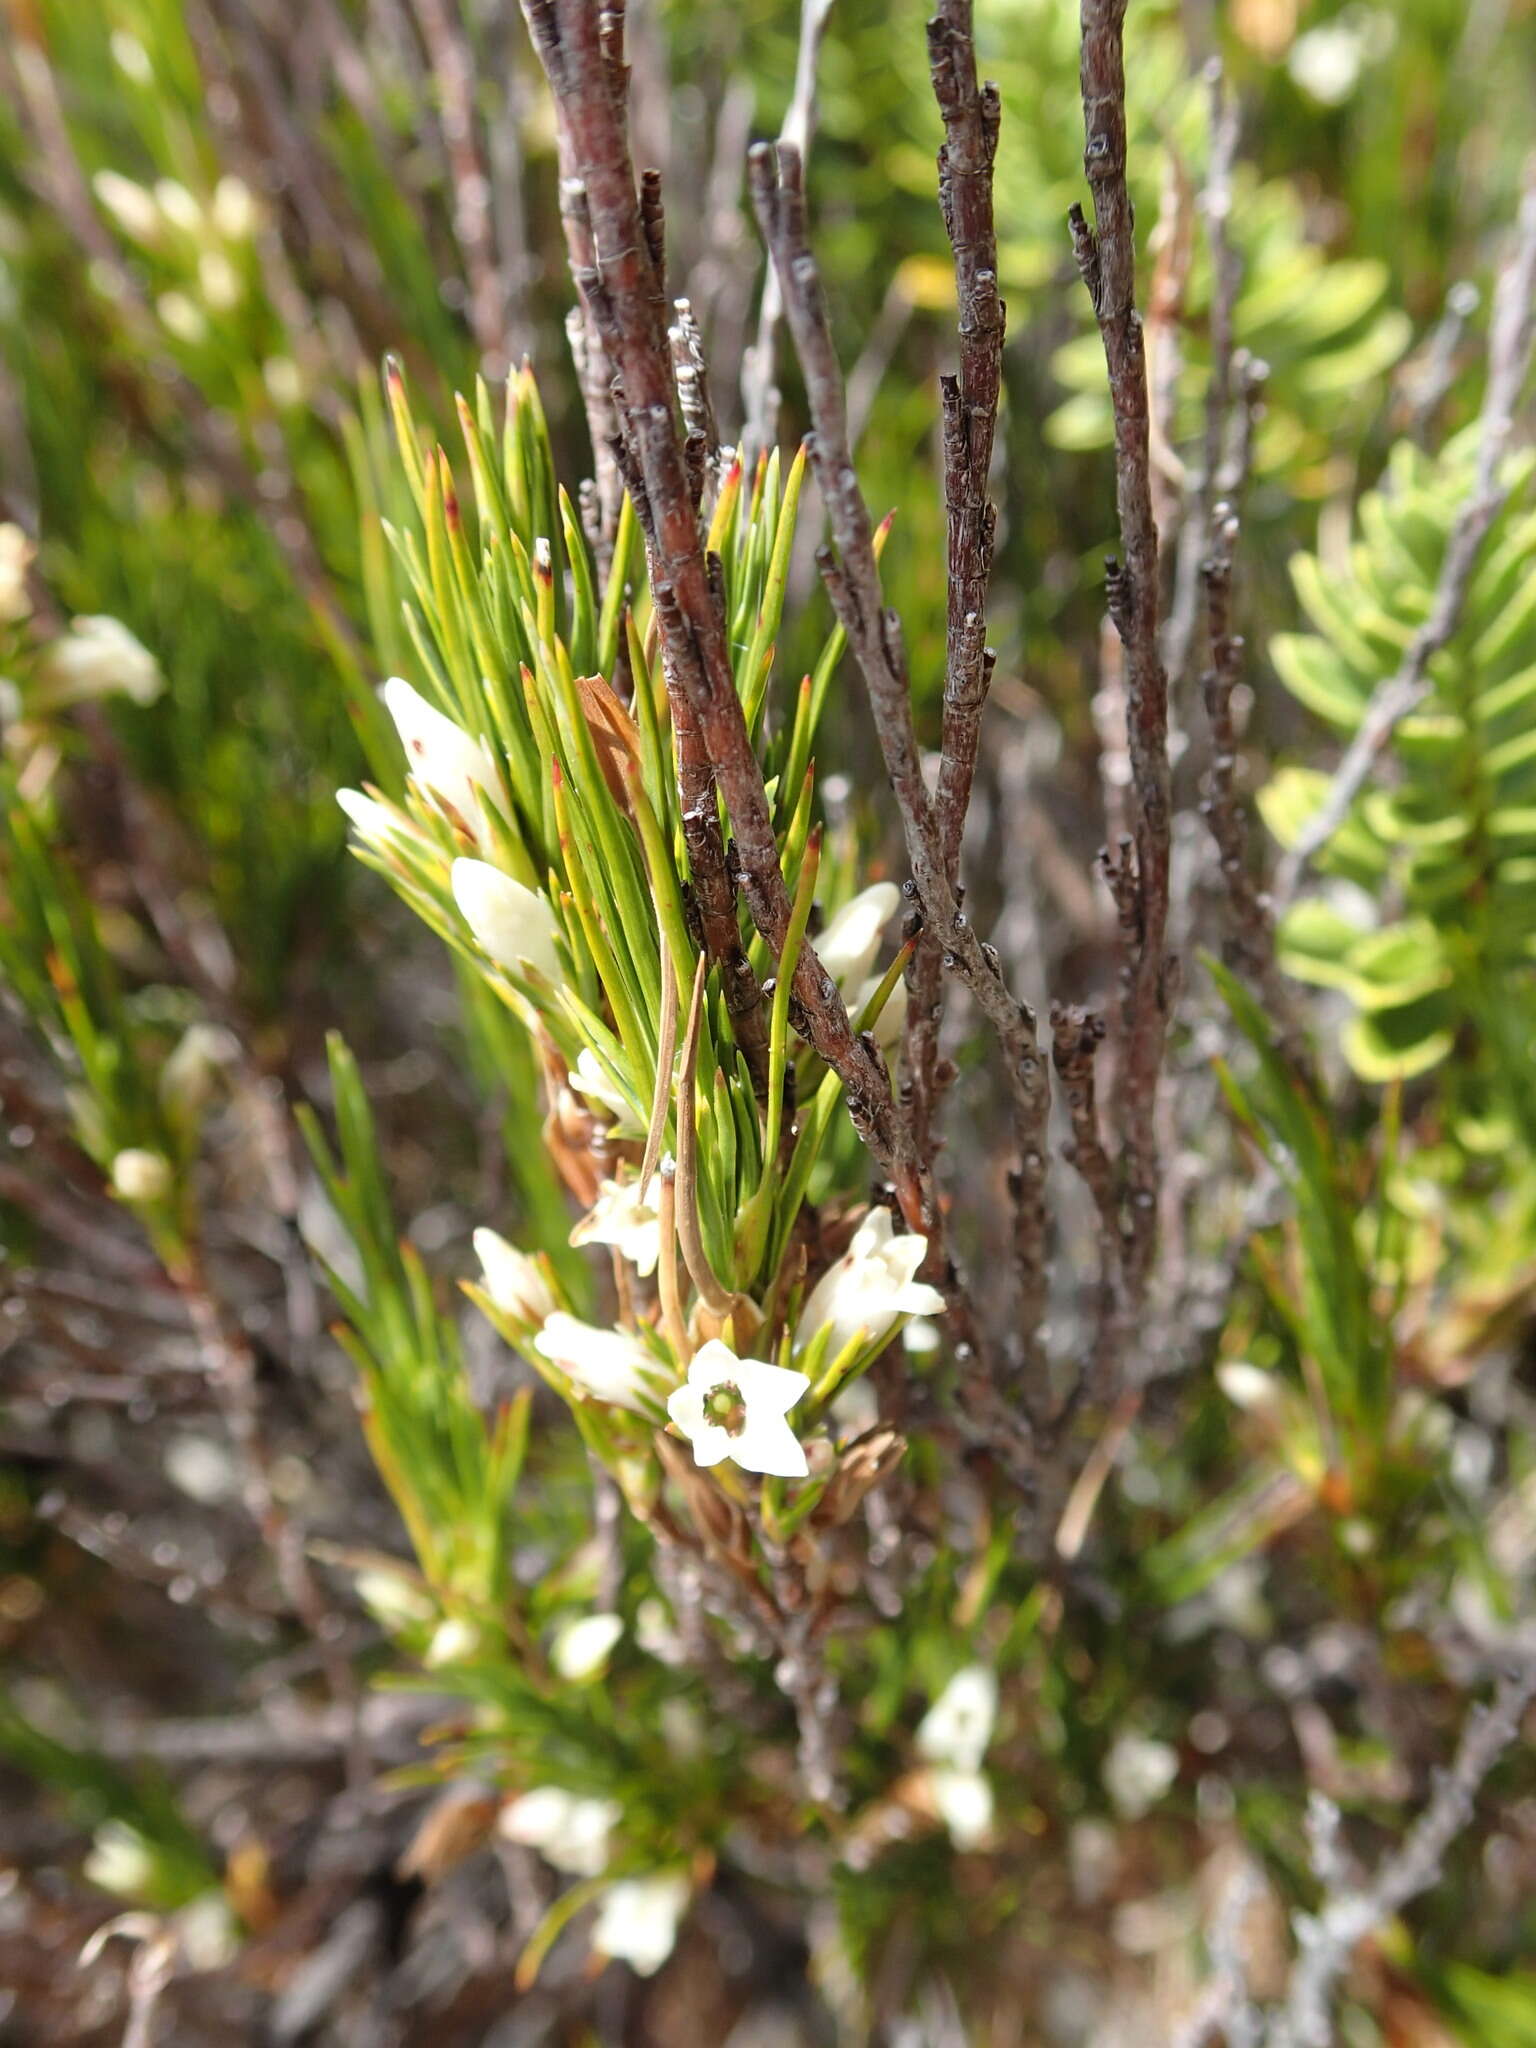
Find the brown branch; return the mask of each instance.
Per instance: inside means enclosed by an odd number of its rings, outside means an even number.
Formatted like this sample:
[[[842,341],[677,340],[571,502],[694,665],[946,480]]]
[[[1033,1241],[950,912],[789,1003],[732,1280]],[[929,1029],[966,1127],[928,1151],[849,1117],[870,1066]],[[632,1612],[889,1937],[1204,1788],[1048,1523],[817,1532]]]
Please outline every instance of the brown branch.
[[[930,73],[946,136],[938,156],[940,205],[954,257],[960,343],[959,373],[941,378],[943,468],[947,527],[947,619],[942,741],[936,804],[940,842],[950,882],[958,897],[960,853],[979,743],[981,717],[995,657],[986,646],[986,602],[997,516],[987,494],[1001,382],[1005,311],[998,294],[992,175],[1001,115],[996,85],[978,83],[970,0],[945,0],[928,27]],[[931,1154],[943,988],[941,946],[933,934],[924,934],[909,977],[909,1007],[903,1060],[916,1148],[926,1163]]]
[[[625,122],[621,7],[596,8],[587,0],[523,0],[532,38],[556,98],[568,166],[579,175],[591,242],[591,265],[576,265],[576,282],[616,375],[615,396],[637,513],[641,515],[669,698],[691,710],[733,829],[742,890],[755,925],[775,953],[784,946],[791,912],[759,763],[754,755],[734,679],[718,566],[706,560],[677,413],[677,392],[666,329],[663,286],[644,234]],[[895,1173],[905,1214],[921,1214],[915,1179],[899,1157],[898,1120],[883,1062],[873,1046],[854,1032],[835,985],[808,943],[802,949],[794,980],[812,1045],[844,1082],[854,1120],[884,1168]]]
[[[1134,867],[1123,861],[1117,899],[1128,941],[1122,973],[1122,1035],[1114,1105],[1122,1137],[1120,1168],[1127,1210],[1126,1277],[1133,1300],[1145,1291],[1155,1245],[1159,1167],[1154,1108],[1171,998],[1171,974],[1165,945],[1169,903],[1170,801],[1167,749],[1168,689],[1159,646],[1158,537],[1152,509],[1148,389],[1143,332],[1135,301],[1134,216],[1127,182],[1123,24],[1127,0],[1082,0],[1081,80],[1085,127],[1084,167],[1095,202],[1092,228],[1075,204],[1069,216],[1075,252],[1102,336],[1113,406],[1117,508],[1123,556],[1106,562],[1106,603],[1123,648],[1128,742],[1134,810],[1132,833]]]
[[[849,447],[843,386],[816,264],[807,240],[801,161],[792,148],[762,144],[749,154],[749,175],[755,211],[783,285],[787,317],[803,372],[814,430],[807,445],[837,549],[822,548],[819,561],[835,609],[865,680],[875,727],[901,819],[912,879],[907,886],[942,951],[943,964],[968,986],[1002,1045],[1011,1099],[1017,1161],[1009,1180],[1014,1202],[1014,1251],[1020,1295],[1017,1323],[1028,1378],[1038,1386],[1043,1367],[1038,1328],[1046,1301],[1044,1180],[1049,1077],[1037,1044],[1034,1015],[1006,989],[994,949],[982,946],[956,899],[913,728],[906,660],[899,620],[883,603],[870,516],[858,484]],[[923,1225],[931,1235],[942,1227],[939,1211],[930,1203]]]

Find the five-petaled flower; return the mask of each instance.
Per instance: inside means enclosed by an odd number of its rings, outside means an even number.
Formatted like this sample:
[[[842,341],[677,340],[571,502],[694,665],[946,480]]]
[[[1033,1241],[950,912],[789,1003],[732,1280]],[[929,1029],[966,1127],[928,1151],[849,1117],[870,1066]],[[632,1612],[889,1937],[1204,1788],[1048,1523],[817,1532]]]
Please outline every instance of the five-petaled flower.
[[[667,1408],[671,1420],[690,1439],[697,1465],[713,1466],[728,1458],[748,1472],[785,1477],[805,1477],[808,1469],[805,1451],[785,1418],[810,1384],[805,1374],[734,1354],[716,1338],[703,1345],[691,1361],[686,1380],[668,1397]]]
[[[825,1328],[830,1329],[825,1356],[832,1360],[860,1333],[867,1346],[884,1342],[903,1315],[931,1316],[944,1310],[943,1295],[915,1277],[927,1252],[927,1239],[917,1235],[894,1235],[889,1211],[875,1207],[860,1225],[844,1255],[822,1276],[804,1306],[797,1329],[796,1347],[803,1349]]]

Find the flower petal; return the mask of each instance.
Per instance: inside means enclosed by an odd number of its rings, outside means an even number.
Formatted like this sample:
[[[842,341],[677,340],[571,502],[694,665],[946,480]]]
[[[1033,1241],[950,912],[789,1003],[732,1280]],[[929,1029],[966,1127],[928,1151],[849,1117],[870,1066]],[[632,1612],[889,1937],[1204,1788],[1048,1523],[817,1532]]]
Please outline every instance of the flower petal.
[[[808,1464],[804,1448],[782,1416],[767,1414],[752,1415],[749,1409],[748,1418],[737,1438],[727,1440],[731,1457],[744,1470],[759,1474],[791,1478],[808,1476]]]

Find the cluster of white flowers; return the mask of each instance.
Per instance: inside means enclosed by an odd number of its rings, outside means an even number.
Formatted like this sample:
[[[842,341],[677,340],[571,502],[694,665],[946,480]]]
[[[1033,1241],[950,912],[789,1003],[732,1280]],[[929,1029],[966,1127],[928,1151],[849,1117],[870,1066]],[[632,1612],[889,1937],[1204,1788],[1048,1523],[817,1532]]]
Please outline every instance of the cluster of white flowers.
[[[681,1432],[701,1468],[730,1461],[751,1474],[803,1479],[810,1465],[788,1416],[812,1387],[809,1372],[736,1352],[716,1334],[680,1360],[671,1346],[633,1329],[587,1324],[564,1308],[547,1267],[484,1228],[473,1239],[483,1271],[484,1296],[516,1340],[557,1370],[567,1391]],[[447,893],[473,942],[488,961],[547,1003],[569,983],[560,924],[547,897],[497,864],[510,805],[494,749],[395,676],[379,692],[403,748],[410,779],[406,807],[351,789],[338,794],[362,847],[385,859],[422,851],[442,860],[444,825],[458,851],[446,866]],[[944,1298],[916,1277],[928,1249],[923,1236],[896,1234],[889,1212],[877,1208],[861,1223],[846,1251],[816,1283],[798,1319],[792,1349],[814,1355],[810,1370],[873,1355],[904,1319],[941,1313]],[[645,1183],[622,1170],[603,1181],[570,1242],[611,1246],[642,1281],[655,1274],[662,1255],[659,1174]],[[832,918],[818,942],[824,962],[856,1009],[868,1001],[879,981],[873,971],[881,937],[901,899],[893,885],[884,882],[864,891]],[[638,1136],[637,1114],[592,1046],[586,1046],[569,1074],[569,1086],[616,1131]]]
[[[153,703],[164,689],[164,677],[157,659],[120,620],[106,615],[84,615],[73,618],[68,630],[46,648],[38,665],[36,699],[48,710],[121,692],[142,707]]]

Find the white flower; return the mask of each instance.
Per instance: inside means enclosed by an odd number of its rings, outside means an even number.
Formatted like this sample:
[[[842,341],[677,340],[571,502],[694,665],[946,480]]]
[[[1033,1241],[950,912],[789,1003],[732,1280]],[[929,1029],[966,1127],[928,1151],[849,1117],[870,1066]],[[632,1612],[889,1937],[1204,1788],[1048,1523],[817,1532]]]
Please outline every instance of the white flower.
[[[916,1742],[919,1752],[930,1761],[963,1772],[978,1770],[993,1732],[999,1692],[995,1675],[987,1666],[973,1665],[962,1668],[947,1684],[918,1728]]]
[[[90,1851],[83,1865],[83,1873],[89,1881],[118,1896],[131,1898],[142,1896],[151,1888],[157,1873],[154,1855],[143,1834],[130,1824],[109,1819],[96,1829]]]
[[[989,1779],[977,1769],[933,1768],[928,1775],[928,1784],[936,1809],[947,1828],[954,1846],[963,1851],[977,1847],[990,1835],[995,1809],[994,1795]]]
[[[51,644],[43,658],[39,674],[49,696],[55,702],[76,701],[122,691],[140,706],[152,703],[160,694],[165,683],[158,661],[118,619],[102,615],[86,615],[73,618],[69,631]]]
[[[428,702],[405,680],[395,676],[384,683],[380,694],[405,750],[411,775],[421,788],[447,807],[478,842],[482,844],[482,819],[476,792],[483,791],[495,802],[501,802],[501,784],[491,752],[483,739],[474,738]]]
[[[640,1413],[648,1412],[652,1403],[651,1386],[657,1363],[641,1341],[623,1331],[594,1327],[561,1310],[548,1317],[534,1344],[540,1354],[558,1365],[577,1386],[602,1401]]]
[[[136,38],[124,30],[113,30],[109,38],[109,46],[114,60],[127,77],[140,84],[152,83],[154,75],[151,60],[142,43]]]
[[[819,959],[838,985],[855,1020],[875,992],[881,977],[872,971],[880,948],[881,934],[902,900],[896,885],[886,882],[871,885],[836,912],[815,942]],[[896,984],[874,1028],[878,1043],[887,1048],[900,1038],[904,1025],[907,1001],[905,983]]]
[[[391,805],[351,789],[344,788],[337,791],[337,799],[362,844],[378,852],[389,852],[392,841],[416,839],[420,836],[412,820]]]
[[[1217,1385],[1229,1400],[1242,1411],[1274,1417],[1284,1408],[1285,1389],[1276,1374],[1244,1360],[1230,1360],[1217,1367],[1216,1374]]]
[[[602,1181],[597,1200],[589,1212],[571,1231],[569,1241],[574,1247],[592,1242],[614,1245],[642,1278],[654,1272],[660,1257],[659,1204],[660,1177],[653,1177],[648,1189],[642,1194],[637,1182]]]
[[[160,1152],[145,1148],[129,1147],[119,1151],[111,1161],[110,1177],[113,1190],[121,1199],[131,1202],[151,1202],[163,1199],[170,1192],[173,1182],[170,1164]]]
[[[232,1455],[226,1446],[204,1436],[184,1435],[172,1439],[164,1454],[163,1468],[168,1478],[184,1493],[201,1505],[214,1506],[238,1496],[240,1481]]]
[[[498,1830],[506,1839],[538,1850],[553,1867],[571,1876],[596,1877],[607,1865],[611,1832],[621,1817],[621,1807],[612,1800],[575,1795],[556,1786],[536,1788],[513,1799],[499,1812]]]
[[[1326,23],[1299,36],[1292,45],[1287,58],[1287,68],[1294,82],[1312,98],[1324,106],[1337,106],[1348,100],[1356,90],[1367,53],[1365,43],[1357,29],[1345,23]]]
[[[118,172],[109,168],[98,171],[92,178],[92,189],[98,201],[123,231],[141,243],[152,244],[162,228],[162,215],[153,195],[149,190]]]
[[[407,1571],[374,1566],[358,1571],[353,1582],[357,1595],[374,1619],[392,1633],[410,1626],[420,1626],[434,1618],[434,1605],[420,1585]]]
[[[900,902],[900,891],[889,882],[871,885],[835,913],[815,942],[818,956],[826,970],[846,992],[857,989],[869,976],[879,949],[881,935]]]
[[[522,1321],[541,1326],[555,1311],[555,1298],[538,1262],[484,1226],[473,1231],[473,1248],[482,1266],[486,1291],[497,1308]]]
[[[23,529],[13,522],[2,522],[0,526],[0,624],[16,622],[29,616],[31,603],[27,585],[27,570],[35,554],[34,545]]]
[[[244,240],[253,232],[257,222],[256,204],[250,188],[244,181],[226,173],[218,179],[212,199],[211,219],[218,233],[232,241]]]
[[[244,287],[238,271],[222,251],[211,249],[203,251],[198,260],[198,282],[203,302],[213,312],[227,312],[237,306],[243,297]]]
[[[1133,1733],[1123,1733],[1116,1738],[1103,1765],[1102,1780],[1113,1805],[1125,1820],[1139,1819],[1168,1792],[1178,1774],[1179,1764],[1177,1752],[1166,1743]]]
[[[154,185],[154,198],[162,218],[191,236],[202,232],[204,218],[203,211],[198,201],[186,186],[175,180],[163,177]]]
[[[894,1236],[890,1214],[885,1208],[872,1208],[854,1236],[846,1253],[822,1276],[805,1305],[797,1328],[796,1347],[805,1348],[824,1326],[832,1330],[825,1355],[830,1362],[861,1332],[866,1346],[884,1341],[903,1314],[930,1316],[944,1311],[942,1294],[914,1278],[927,1252],[927,1238],[915,1235]]]
[[[161,322],[168,332],[189,346],[197,346],[207,339],[208,327],[205,315],[195,302],[182,290],[170,290],[161,295],[156,302],[156,311]]]
[[[273,404],[284,410],[300,406],[305,400],[305,385],[302,373],[292,357],[280,354],[267,358],[262,365],[262,377]]]
[[[745,1471],[787,1477],[805,1477],[808,1469],[804,1450],[785,1418],[808,1389],[807,1375],[734,1354],[716,1338],[703,1345],[691,1361],[685,1383],[668,1396],[668,1416],[690,1440],[697,1465],[711,1467],[729,1457]]]
[[[549,983],[559,986],[565,977],[556,948],[557,923],[545,898],[484,861],[462,858],[453,861],[450,880],[455,901],[481,948],[497,965],[514,972],[538,971]]]
[[[592,1944],[601,1955],[628,1963],[641,1976],[654,1975],[675,1948],[678,1929],[690,1901],[691,1888],[685,1875],[661,1872],[643,1878],[626,1879],[612,1885],[604,1895],[593,1930]]]
[[[597,1612],[565,1623],[556,1634],[550,1650],[551,1663],[558,1675],[574,1683],[582,1683],[598,1677],[606,1668],[610,1654],[624,1632],[624,1622],[620,1615],[610,1612]]]
[[[471,1622],[460,1617],[451,1617],[442,1621],[435,1631],[423,1656],[423,1664],[430,1669],[440,1669],[462,1663],[476,1655],[482,1645],[480,1630]]]
[[[635,1114],[627,1099],[614,1082],[592,1048],[583,1046],[574,1069],[569,1074],[570,1086],[590,1102],[597,1104],[618,1124],[635,1124]]]
[[[189,1026],[162,1066],[158,1083],[161,1102],[168,1112],[184,1124],[194,1124],[210,1102],[223,1072],[238,1054],[238,1043],[227,1028],[202,1021]]]

